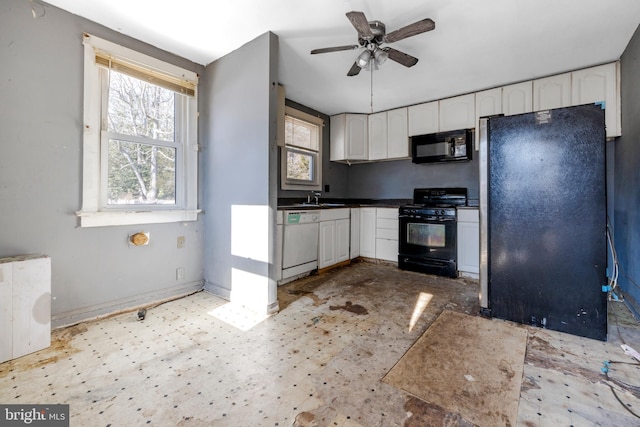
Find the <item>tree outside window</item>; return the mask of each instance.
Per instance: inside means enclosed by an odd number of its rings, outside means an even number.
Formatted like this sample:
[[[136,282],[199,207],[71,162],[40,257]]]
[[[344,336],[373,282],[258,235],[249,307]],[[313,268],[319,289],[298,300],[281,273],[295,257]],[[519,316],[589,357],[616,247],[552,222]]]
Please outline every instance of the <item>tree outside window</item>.
[[[105,71],[108,75],[107,143],[107,205],[147,204],[176,204],[176,157],[179,145],[176,140],[175,126],[176,118],[175,97],[182,96],[172,91],[113,70]]]
[[[318,119],[313,121],[296,116],[296,112],[289,113],[285,115],[285,144],[283,152],[283,174],[282,185],[283,189],[306,189],[311,190],[320,189],[320,173],[321,165],[320,161],[321,127],[322,122]],[[304,115],[297,112],[300,117]]]

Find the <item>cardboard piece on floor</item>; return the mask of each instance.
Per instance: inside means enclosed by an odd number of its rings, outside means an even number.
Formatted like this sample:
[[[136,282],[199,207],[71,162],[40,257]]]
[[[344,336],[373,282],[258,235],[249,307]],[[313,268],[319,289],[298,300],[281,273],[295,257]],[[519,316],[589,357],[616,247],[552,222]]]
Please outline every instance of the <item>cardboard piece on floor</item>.
[[[516,424],[527,337],[527,331],[521,326],[502,321],[467,315],[445,310],[387,374],[383,381],[429,403],[434,404],[451,413],[458,414],[466,420],[480,426],[512,426]]]

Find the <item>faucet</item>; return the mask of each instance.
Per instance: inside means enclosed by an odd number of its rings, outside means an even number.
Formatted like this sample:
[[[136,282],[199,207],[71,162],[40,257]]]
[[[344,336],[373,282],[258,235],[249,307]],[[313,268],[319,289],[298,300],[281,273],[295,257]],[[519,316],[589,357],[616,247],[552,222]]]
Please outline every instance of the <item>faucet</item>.
[[[315,201],[315,204],[318,205],[319,203],[319,198],[321,194],[320,192],[312,191],[308,194],[307,199],[307,203],[311,204],[311,198],[313,197]]]

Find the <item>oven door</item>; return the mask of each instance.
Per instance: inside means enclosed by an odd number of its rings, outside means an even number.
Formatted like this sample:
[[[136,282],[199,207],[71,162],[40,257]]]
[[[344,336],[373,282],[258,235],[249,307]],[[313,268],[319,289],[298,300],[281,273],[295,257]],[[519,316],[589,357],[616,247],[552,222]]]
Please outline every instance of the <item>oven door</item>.
[[[399,220],[400,233],[399,250],[399,268],[453,277],[457,277],[456,218],[420,217],[400,215]]]

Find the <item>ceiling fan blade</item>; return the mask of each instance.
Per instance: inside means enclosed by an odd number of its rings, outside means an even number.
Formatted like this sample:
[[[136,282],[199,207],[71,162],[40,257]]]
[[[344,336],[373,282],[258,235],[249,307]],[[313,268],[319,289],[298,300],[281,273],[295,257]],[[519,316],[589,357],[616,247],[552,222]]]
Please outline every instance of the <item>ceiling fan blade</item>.
[[[351,23],[357,31],[360,38],[367,40],[371,40],[375,37],[370,27],[366,17],[363,12],[353,11],[346,14]]]
[[[407,67],[410,67],[414,65],[418,62],[418,59],[412,56],[405,53],[389,47],[383,48],[388,54],[389,59],[399,63]]]
[[[360,47],[359,45],[350,45],[346,46],[342,46],[323,48],[311,50],[310,54],[317,54],[333,52],[338,51],[351,50],[356,49]]]
[[[354,63],[349,71],[348,70],[347,76],[354,76],[359,74],[361,70],[361,66],[360,68],[355,61]]]
[[[422,20],[406,26],[385,35],[384,42],[391,43],[397,41],[419,34],[429,31],[433,30],[435,27],[435,22],[428,18],[423,20]]]

